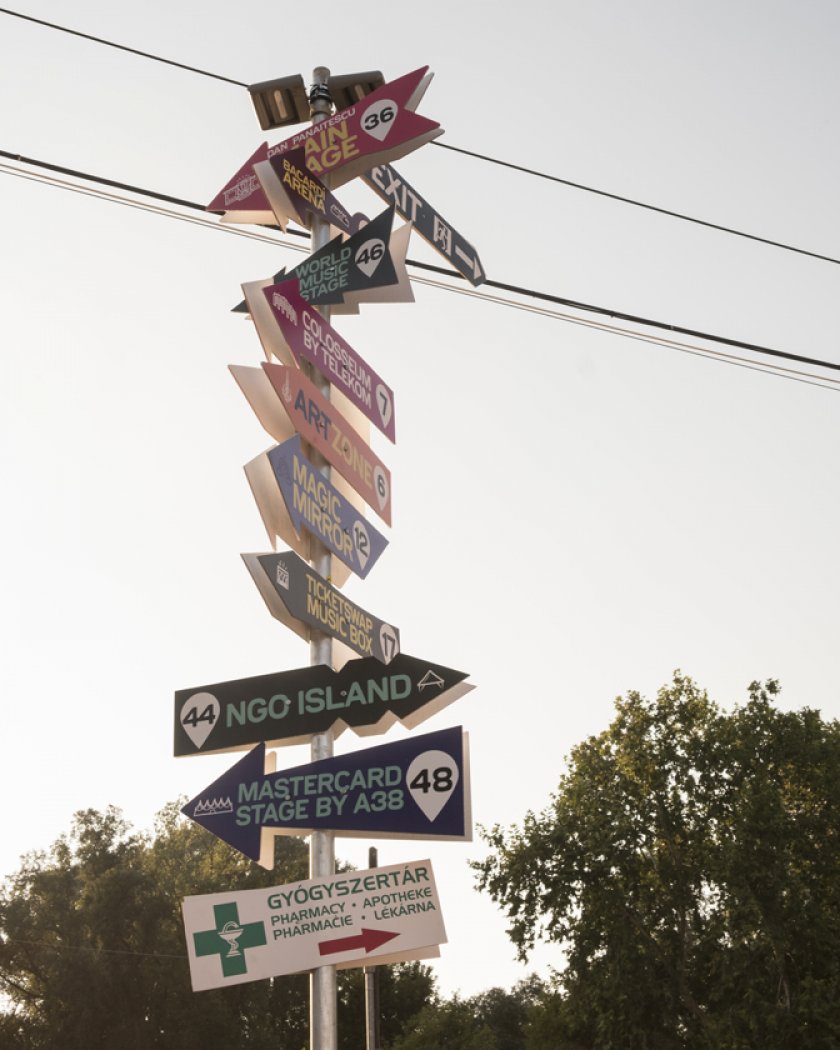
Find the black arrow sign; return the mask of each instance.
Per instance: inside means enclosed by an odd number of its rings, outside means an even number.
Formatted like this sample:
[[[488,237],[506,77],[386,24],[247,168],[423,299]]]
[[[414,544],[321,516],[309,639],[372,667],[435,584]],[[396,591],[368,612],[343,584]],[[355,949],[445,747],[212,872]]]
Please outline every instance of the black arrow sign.
[[[391,206],[346,240],[338,236],[290,271],[282,270],[274,275],[273,283],[298,278],[300,295],[313,305],[342,304],[345,293],[355,293],[363,297],[365,291],[397,284],[400,279],[389,247],[395,208]],[[234,307],[232,312],[248,313],[248,307],[244,300]]]
[[[364,181],[388,202],[393,203],[401,216],[413,225],[417,232],[475,286],[481,285],[486,278],[476,249],[436,211],[390,164],[382,164],[361,175]]]
[[[386,667],[374,657],[351,660],[338,672],[321,665],[179,690],[174,694],[174,756],[238,751],[264,741],[270,745],[302,743],[314,734],[333,728],[338,733],[348,726],[361,736],[383,733],[398,720],[412,729],[475,687],[465,681],[467,674],[444,666],[400,653]]]

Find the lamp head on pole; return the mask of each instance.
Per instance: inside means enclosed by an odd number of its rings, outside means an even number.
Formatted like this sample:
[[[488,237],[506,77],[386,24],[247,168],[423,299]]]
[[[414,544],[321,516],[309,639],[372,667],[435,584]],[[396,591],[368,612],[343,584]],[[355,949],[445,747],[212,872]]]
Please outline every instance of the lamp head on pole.
[[[302,76],[297,74],[291,76],[254,84],[248,88],[261,128],[267,130],[305,122],[310,119],[309,100]]]
[[[316,75],[311,94],[307,92],[302,76],[298,74],[250,85],[248,90],[262,130],[268,130],[308,122],[311,117],[311,104],[318,104],[318,108],[322,108],[325,102],[339,111],[348,107],[361,100],[385,82],[381,71],[371,71],[331,76],[328,70],[319,67],[314,74],[326,74],[320,77]]]

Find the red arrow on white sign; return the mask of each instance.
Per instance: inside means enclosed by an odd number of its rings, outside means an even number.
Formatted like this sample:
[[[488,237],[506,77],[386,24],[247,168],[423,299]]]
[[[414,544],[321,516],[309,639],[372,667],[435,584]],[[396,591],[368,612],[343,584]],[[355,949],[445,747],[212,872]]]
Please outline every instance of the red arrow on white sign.
[[[343,938],[320,942],[318,946],[320,956],[350,951],[363,951],[367,954],[400,935],[396,932],[363,928],[360,934]]]

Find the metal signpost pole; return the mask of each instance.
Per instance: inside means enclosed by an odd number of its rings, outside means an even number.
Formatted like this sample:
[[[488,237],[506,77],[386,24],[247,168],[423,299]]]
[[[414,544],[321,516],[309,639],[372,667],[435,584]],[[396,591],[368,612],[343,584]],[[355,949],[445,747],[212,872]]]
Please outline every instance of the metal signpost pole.
[[[310,979],[310,1050],[337,1050],[337,990],[335,966],[322,966],[312,971]],[[310,840],[310,878],[335,875],[335,854],[334,833],[330,831],[313,831]],[[322,66],[314,69],[310,101],[313,125],[327,118],[332,114],[332,105],[327,82],[330,71]],[[332,642],[329,636],[313,629],[310,636],[310,665],[332,664]],[[331,555],[328,549],[313,537],[311,544],[311,559],[314,570],[326,579],[330,577]],[[316,761],[333,756],[333,729],[314,735],[311,744],[311,759]],[[329,223],[318,215],[313,215],[311,229],[311,247],[314,253],[329,242]],[[313,459],[318,465],[322,474],[329,480],[330,467],[313,449]],[[330,384],[315,373],[312,377],[325,397],[329,399]],[[329,307],[321,307],[320,312],[328,321],[330,317]]]
[[[345,724],[383,733],[396,718],[410,728],[471,689],[460,672],[403,655],[398,629],[355,606],[335,590],[352,571],[363,578],[388,543],[363,517],[345,516],[338,489],[332,499],[331,465],[387,525],[391,524],[391,473],[367,445],[367,423],[362,435],[337,412],[346,400],[394,442],[393,393],[331,329],[329,301],[353,310],[361,302],[411,301],[405,258],[411,224],[392,234],[394,212],[407,213],[436,247],[476,285],[485,277],[474,250],[389,165],[444,132],[440,125],[414,112],[432,77],[426,65],[387,84],[376,70],[333,77],[324,66],[314,69],[309,95],[299,73],[248,87],[263,130],[312,121],[308,129],[272,146],[264,143],[206,207],[233,222],[310,225],[312,254],[305,265],[246,286],[242,310],[251,314],[269,359],[262,370],[231,365],[231,371],[262,424],[279,443],[274,453],[245,467],[268,533],[286,538],[292,550],[241,556],[272,616],[311,642],[309,668],[176,693],[175,753],[197,754],[216,730],[207,753],[257,744],[182,811],[267,869],[273,867],[273,852],[266,848],[276,834],[310,834],[310,878],[289,887],[187,898],[183,908],[194,991],[298,972],[310,972],[310,1050],[337,1050],[337,966],[323,961],[340,958],[342,965],[380,964],[435,956],[446,937],[429,860],[377,868],[376,850],[371,851],[371,871],[352,881],[335,874],[335,836],[397,836],[463,840],[471,838],[468,739],[461,726],[335,757],[336,713],[359,702],[372,708],[361,720],[348,712]],[[286,773],[309,786],[293,807],[263,803],[267,742],[302,742],[310,740],[310,762]],[[341,917],[348,930],[338,937],[311,928],[290,905],[339,886],[365,904]],[[390,205],[371,221],[342,209],[331,190],[376,167],[372,184]],[[423,899],[423,907],[377,910],[365,897],[381,879]],[[305,516],[293,485],[314,481],[328,493],[329,513]],[[380,1045],[376,967],[368,972],[367,1041],[370,1050]],[[384,808],[366,776],[387,763],[400,804]],[[294,726],[278,711],[272,705],[287,690],[301,694]],[[335,672],[333,637],[362,658]],[[354,393],[353,371],[366,376],[371,398]],[[313,420],[321,418],[334,427],[331,442]],[[349,237],[331,245],[331,222]],[[271,725],[265,724],[264,696],[271,695]],[[276,694],[263,691],[267,677],[278,684]],[[221,728],[222,705],[235,716]],[[338,367],[344,355],[355,367]],[[334,539],[336,522],[345,539]]]

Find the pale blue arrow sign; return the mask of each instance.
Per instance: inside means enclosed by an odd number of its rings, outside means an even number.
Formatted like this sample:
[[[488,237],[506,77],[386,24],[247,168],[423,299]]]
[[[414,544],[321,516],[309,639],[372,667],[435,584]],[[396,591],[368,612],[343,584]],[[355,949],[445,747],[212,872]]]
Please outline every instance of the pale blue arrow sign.
[[[388,544],[387,540],[314,466],[302,453],[300,435],[295,436],[268,451],[268,457],[296,532],[300,535],[302,525],[359,576],[365,578]]]

